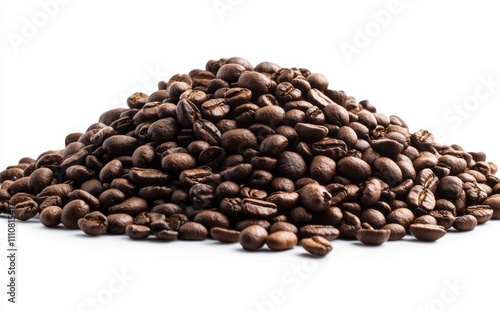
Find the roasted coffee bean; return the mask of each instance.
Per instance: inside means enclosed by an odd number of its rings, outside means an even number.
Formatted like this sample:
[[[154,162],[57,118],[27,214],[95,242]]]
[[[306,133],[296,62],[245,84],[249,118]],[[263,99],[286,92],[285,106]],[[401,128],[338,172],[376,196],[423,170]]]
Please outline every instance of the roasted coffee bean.
[[[286,231],[294,233],[296,235],[299,233],[298,228],[294,225],[290,223],[282,221],[278,221],[278,222],[273,223],[269,229],[269,233],[273,233],[279,231]]]
[[[453,228],[454,228],[458,231],[470,231],[474,229],[477,225],[478,223],[477,218],[472,215],[465,215],[456,218],[453,224]]]
[[[363,223],[367,223],[375,229],[379,229],[386,225],[386,219],[383,213],[375,209],[371,208],[365,210],[361,213],[359,217],[361,222]]]
[[[466,214],[476,217],[478,225],[483,224],[490,220],[492,217],[494,212],[493,211],[490,207],[489,205],[476,205],[474,206],[468,206],[466,210]]]
[[[241,129],[236,129],[227,131],[222,134],[220,139],[221,145],[227,152],[234,153],[238,152],[242,154],[242,151],[248,148],[257,148],[257,139],[255,135],[249,130],[240,128]]]
[[[148,238],[151,233],[151,229],[150,228],[146,226],[133,224],[130,224],[126,226],[125,232],[130,238],[139,240]]]
[[[299,228],[299,237],[302,239],[306,238],[310,238],[314,236],[320,236],[324,238],[329,241],[332,241],[336,239],[340,236],[340,231],[336,228],[334,226],[328,225],[307,225]]]
[[[391,230],[387,229],[375,229],[371,228],[369,229],[361,229],[356,231],[355,233],[356,237],[361,243],[372,246],[378,246],[388,241],[391,235]]]
[[[256,110],[254,119],[256,123],[264,124],[268,125],[273,128],[278,127],[283,122],[285,115],[284,109],[277,105],[269,106],[261,107]]]
[[[108,138],[104,141],[102,146],[104,151],[110,156],[125,155],[131,155],[136,148],[140,145],[140,141],[136,138],[128,136],[122,135],[115,135]]]
[[[438,223],[438,222],[435,217],[434,217],[430,215],[423,215],[418,217],[412,222],[415,224],[430,224],[437,225]]]
[[[305,141],[314,142],[318,141],[326,137],[329,133],[329,131],[327,127],[320,125],[299,122],[295,124],[295,129],[300,138]]]
[[[221,134],[218,128],[211,122],[207,120],[201,119],[196,121],[193,125],[193,129],[195,136],[199,139],[207,142],[211,145],[219,145],[220,141]]]
[[[266,229],[261,226],[257,225],[252,225],[243,229],[240,234],[239,238],[239,242],[244,249],[250,251],[254,251],[262,248],[266,241],[268,237],[268,233]]]
[[[348,151],[346,143],[340,140],[331,138],[325,138],[321,140],[313,143],[312,142],[311,148],[314,155],[323,155],[331,158],[336,160],[342,158],[346,156]]]
[[[127,225],[132,224],[133,224],[134,218],[131,216],[127,214],[121,213],[115,213],[117,214],[112,214],[107,216],[108,223],[107,232],[113,234],[124,234],[126,230]]]
[[[276,167],[277,173],[283,177],[289,178],[293,180],[297,180],[305,175],[307,171],[307,165],[303,158],[297,153],[290,151],[283,151],[278,157],[278,162]]]
[[[189,196],[194,205],[195,209],[206,209],[212,207],[215,197],[214,195],[215,189],[211,186],[207,184],[199,183],[192,186],[189,191]]]
[[[62,210],[61,217],[61,221],[64,226],[70,229],[77,229],[79,228],[78,224],[78,220],[82,218],[89,213],[90,213],[90,209],[88,205],[82,200],[73,200],[65,205]]]
[[[179,173],[183,171],[195,168],[197,163],[194,157],[188,153],[171,153],[173,154],[168,154],[163,157],[161,161],[161,165],[163,170],[174,173]]]
[[[388,223],[381,228],[390,230],[390,236],[388,240],[389,241],[394,241],[403,239],[406,234],[406,229],[402,225],[395,223]]]
[[[494,194],[483,201],[482,204],[487,205],[493,210],[492,220],[493,219],[500,219],[500,194]]]
[[[330,252],[331,252],[333,248],[331,243],[327,240],[322,237],[318,236],[312,236],[314,237],[303,239],[302,239],[300,243],[305,250],[311,254],[317,256],[325,256]]]
[[[123,213],[128,214],[134,217],[143,212],[146,212],[148,209],[148,203],[145,199],[135,196],[126,199],[119,203],[113,205],[108,208],[108,212],[111,214],[118,213]],[[63,211],[64,213],[64,208]]]
[[[85,215],[84,217],[78,220],[78,227],[86,234],[94,236],[102,234],[107,230],[108,225],[108,221],[105,215],[98,211],[94,211]]]
[[[296,246],[298,241],[296,234],[288,231],[278,231],[272,233],[268,235],[265,242],[268,247],[272,250],[277,251],[289,250]]]
[[[13,207],[11,211],[12,215],[18,220],[25,221],[35,217],[39,210],[37,202],[30,197],[21,194],[17,196],[12,196],[9,201],[9,205]]]
[[[208,230],[202,224],[195,222],[190,221],[186,223],[179,228],[178,233],[178,238],[182,240],[203,240],[207,238],[209,234]]]
[[[44,226],[49,227],[55,227],[61,223],[61,219],[62,209],[60,206],[51,205],[53,206],[48,206],[43,209],[40,213],[40,221]]]
[[[445,235],[447,231],[441,226],[428,224],[413,224],[409,226],[410,233],[416,238],[421,241],[429,242],[433,242],[441,238]]]
[[[429,213],[429,215],[435,218],[437,222],[437,225],[444,227],[446,231],[447,230],[452,226],[455,219],[455,215],[450,211],[448,210],[434,210]]]
[[[173,229],[167,221],[159,219],[157,219],[152,221],[150,225],[151,233],[161,240],[168,241],[172,241],[177,239],[179,235],[179,232],[174,230]]]
[[[298,204],[300,197],[300,196],[297,192],[277,191],[272,193],[265,199],[268,201],[274,203],[277,207],[279,211],[284,211],[289,210],[293,208]]]
[[[410,209],[421,209],[425,211],[432,211],[436,204],[435,196],[430,190],[420,185],[415,185],[410,191],[407,198],[407,203]]]
[[[350,240],[355,239],[355,232],[360,229],[361,229],[361,223],[358,217],[350,212],[344,211],[343,216],[338,226],[338,230],[340,231],[340,237],[346,239]]]
[[[220,212],[214,211],[202,211],[196,215],[193,220],[195,222],[202,224],[205,228],[209,230],[213,228],[214,227],[225,228],[229,228],[230,224],[230,222],[227,216]]]
[[[167,183],[169,179],[169,175],[166,173],[155,169],[141,168],[134,168],[129,169],[128,177],[130,181],[137,185],[141,187],[152,186],[158,186],[163,185]]]
[[[412,212],[412,211],[407,208],[400,208],[393,210],[387,217],[387,223],[394,223],[398,224],[402,226],[406,229],[408,228],[410,224],[412,224],[415,218],[413,213]]]
[[[370,166],[364,161],[358,158],[349,156],[341,159],[337,162],[337,171],[344,176],[351,179],[358,181],[365,180],[371,175],[372,171]]]
[[[310,212],[314,213],[318,213],[325,212],[330,205],[331,200],[332,196],[325,187],[318,184],[308,184],[301,188],[299,192],[301,201],[305,208],[307,208]]]
[[[177,103],[176,114],[178,123],[184,128],[192,128],[194,123],[202,117],[201,113],[198,107],[192,102],[188,99],[182,99]]]
[[[51,184],[55,177],[55,176],[54,172],[50,169],[45,167],[41,167],[41,168],[36,169],[29,177],[27,185],[29,189],[30,189],[36,193],[40,193],[43,189]]]
[[[243,214],[249,217],[259,219],[269,219],[277,215],[278,210],[276,204],[267,201],[256,199],[244,198],[241,203],[241,210]]]
[[[223,243],[235,243],[239,241],[240,231],[217,227],[214,227],[210,229],[210,236],[214,239]]]
[[[403,177],[402,172],[399,166],[394,161],[389,158],[385,157],[381,157],[376,159],[373,164],[375,169],[377,173],[379,173],[383,180],[392,187],[399,184],[403,181]]]

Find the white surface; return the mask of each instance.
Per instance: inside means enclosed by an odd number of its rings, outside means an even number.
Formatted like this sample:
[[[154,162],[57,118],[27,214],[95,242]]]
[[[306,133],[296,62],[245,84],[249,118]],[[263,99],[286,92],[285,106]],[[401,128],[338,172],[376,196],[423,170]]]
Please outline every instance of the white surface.
[[[497,133],[500,92],[500,48],[497,38],[500,25],[495,1],[456,2],[450,1],[329,1],[269,1],[219,0],[197,1],[69,1],[52,8],[50,17],[45,20],[41,4],[51,1],[12,1],[0,0],[0,36],[0,167],[4,168],[25,156],[35,157],[45,150],[63,148],[67,133],[84,131],[105,110],[125,105],[124,99],[136,90],[153,91],[157,81],[196,68],[202,68],[209,59],[236,56],[247,58],[255,65],[262,61],[273,61],[284,67],[305,67],[328,76],[332,88],[344,90],[358,99],[369,99],[382,113],[400,115],[412,129],[444,130],[439,140],[446,143],[458,143],[468,150],[488,152],[489,160],[500,162]],[[322,260],[312,260],[299,249],[282,253],[248,253],[240,251],[237,245],[216,245],[212,242],[174,243],[133,242],[125,237],[88,238],[75,231],[43,229],[36,221],[18,223],[19,267],[18,304],[6,303],[6,220],[0,218],[0,310],[100,310],[85,305],[87,298],[111,299],[102,310],[160,309],[181,309],[238,310],[259,310],[255,303],[275,298],[280,303],[272,307],[266,303],[263,310],[426,310],[498,310],[496,283],[500,275],[495,265],[499,260],[500,222],[491,222],[471,233],[449,234],[437,243],[427,244],[404,241],[370,249],[351,242],[336,241],[334,252]],[[35,16],[42,24],[16,49],[9,38],[18,35]],[[349,61],[341,50],[347,43],[357,49]],[[123,273],[134,277],[121,287],[114,273]],[[481,80],[499,81],[488,89]],[[453,281],[460,285],[457,292],[448,290]],[[118,290],[110,297],[106,297],[109,285]],[[359,32],[371,34],[363,42]],[[294,270],[295,265],[304,266],[307,270]],[[386,18],[379,23],[375,16]],[[380,15],[381,10],[394,12]]]

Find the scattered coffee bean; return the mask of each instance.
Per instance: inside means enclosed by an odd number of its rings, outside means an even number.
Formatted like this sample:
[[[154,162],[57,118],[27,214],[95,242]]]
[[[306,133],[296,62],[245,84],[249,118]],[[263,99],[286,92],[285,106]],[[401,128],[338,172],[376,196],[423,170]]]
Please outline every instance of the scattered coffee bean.
[[[443,237],[447,233],[444,227],[438,225],[426,224],[413,224],[409,226],[409,230],[412,235],[419,240],[428,242],[432,242],[437,240]]]
[[[241,231],[239,238],[239,242],[245,250],[254,251],[262,248],[265,243],[268,236],[267,230],[262,227],[258,225],[251,225]]]
[[[330,252],[332,251],[333,247],[331,243],[327,240],[322,237],[318,236],[314,236],[310,238],[302,239],[300,243],[305,250],[311,254],[317,256],[325,256]]]
[[[297,244],[298,240],[296,234],[288,231],[277,231],[268,235],[266,239],[266,244],[271,250],[280,251],[291,249]]]
[[[102,234],[107,230],[108,225],[108,221],[106,216],[98,211],[89,213],[78,220],[78,225],[81,230],[86,234],[94,236]]]

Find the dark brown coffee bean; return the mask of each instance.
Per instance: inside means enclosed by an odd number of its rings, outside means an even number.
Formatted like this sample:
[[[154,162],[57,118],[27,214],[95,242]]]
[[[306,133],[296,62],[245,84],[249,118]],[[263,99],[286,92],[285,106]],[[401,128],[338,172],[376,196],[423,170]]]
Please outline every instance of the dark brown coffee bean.
[[[320,125],[299,122],[295,124],[295,129],[300,138],[305,141],[314,142],[319,141],[324,138],[329,134],[329,131],[327,127]]]
[[[368,178],[372,172],[371,167],[364,161],[358,158],[349,156],[341,159],[337,162],[337,171],[344,176],[351,179],[358,181],[364,180]]]
[[[198,139],[203,140],[214,146],[219,145],[220,141],[221,134],[218,128],[211,122],[207,120],[202,119],[196,121],[193,125],[193,129],[194,133]]]
[[[196,215],[193,220],[195,222],[202,224],[205,228],[209,230],[213,228],[214,227],[225,228],[229,228],[230,224],[230,222],[227,216],[220,212],[214,211],[202,211]]]
[[[492,218],[494,212],[490,207],[489,205],[476,205],[472,206],[468,206],[466,210],[466,214],[476,217],[478,225],[486,223],[488,221]]]
[[[62,209],[60,206],[51,205],[53,206],[48,206],[43,209],[40,214],[40,221],[44,226],[49,227],[55,227],[61,223],[61,219]]]
[[[414,215],[410,209],[406,208],[400,208],[393,210],[387,217],[387,223],[395,223],[400,225],[407,229],[410,224],[412,224],[415,218]]]
[[[194,205],[195,209],[206,209],[212,207],[215,198],[214,193],[215,189],[211,186],[207,184],[199,183],[192,186],[189,191],[189,196]]]
[[[213,122],[223,119],[228,115],[230,111],[230,107],[224,98],[214,98],[209,100],[208,100],[201,105],[201,113],[204,118]]]
[[[29,186],[27,187],[36,193],[37,193],[41,192],[44,188],[50,185],[55,177],[54,173],[51,169],[44,167],[34,170],[33,172],[29,177],[27,185]]]
[[[222,147],[229,153],[237,153],[235,152],[243,153],[244,150],[248,148],[257,148],[257,140],[254,134],[250,131],[246,129],[241,128],[227,131],[222,134],[220,139]]]
[[[379,173],[383,180],[392,187],[399,184],[403,181],[403,177],[402,172],[399,166],[394,161],[389,158],[385,157],[380,157],[374,161],[374,166],[375,170]]]
[[[300,178],[304,177],[307,171],[307,167],[306,163],[302,157],[297,153],[290,151],[283,151],[278,157],[278,161],[276,169],[278,174],[283,177],[289,178],[293,180],[296,180]]]
[[[394,241],[403,239],[406,234],[406,229],[402,225],[395,223],[389,223],[382,227],[382,229],[386,229],[390,230],[390,236],[388,240],[389,241]]]
[[[133,224],[129,224],[128,226],[127,224],[125,231],[126,235],[133,239],[141,240],[144,239],[148,238],[151,233],[151,229],[150,228],[146,226]]]
[[[88,235],[96,236],[104,233],[107,229],[108,225],[108,221],[105,215],[98,211],[94,211],[85,215],[84,217],[78,220],[78,226],[82,231]]]
[[[453,228],[454,228],[458,231],[470,231],[474,229],[477,225],[478,224],[477,219],[477,218],[472,215],[465,215],[456,218],[453,224]]]
[[[321,140],[312,143],[311,147],[313,155],[323,155],[331,158],[336,160],[345,157],[347,154],[347,145],[342,141],[337,139],[329,138],[325,138]]]
[[[268,236],[268,231],[261,226],[257,225],[251,225],[242,230],[239,237],[239,242],[244,249],[250,251],[254,251],[262,248],[265,243]]]
[[[102,146],[104,151],[111,157],[121,155],[131,155],[135,149],[139,146],[140,142],[137,138],[132,137],[123,135],[115,135],[108,138],[104,141]]]
[[[279,231],[286,231],[294,233],[296,236],[298,233],[298,228],[294,225],[290,223],[282,221],[277,222],[273,223],[269,229],[269,233],[273,233]]]
[[[315,213],[319,213],[324,212],[330,207],[330,203],[332,198],[332,196],[325,187],[318,184],[308,184],[301,188],[299,192],[301,201],[306,209],[307,208],[310,212]]]
[[[365,210],[361,213],[359,217],[361,222],[363,223],[367,223],[375,229],[379,229],[385,226],[386,224],[386,219],[383,213],[375,209],[371,208]]]
[[[187,223],[186,223],[180,227],[178,233],[179,233],[178,238],[182,240],[203,240],[207,238],[209,233],[207,229],[202,224],[195,222],[189,222]]]
[[[331,243],[327,240],[322,237],[318,236],[315,236],[310,238],[302,239],[300,243],[305,250],[311,254],[317,256],[325,256],[330,252],[331,252],[333,248]]]
[[[82,200],[73,200],[65,205],[62,210],[61,217],[61,221],[64,226],[70,229],[79,229],[78,220],[82,218],[89,213],[90,213],[90,209],[88,205]]]
[[[269,219],[277,215],[277,207],[274,203],[256,199],[251,199],[247,198],[242,200],[241,209],[242,213],[249,217],[259,219]]]
[[[410,233],[416,238],[421,241],[429,242],[433,242],[443,237],[447,232],[442,226],[426,224],[413,224],[409,226]]]
[[[264,155],[266,156],[275,157],[279,156],[288,146],[288,140],[285,136],[277,134],[273,135],[271,135],[265,138],[261,143],[259,147],[260,152]]]
[[[230,84],[234,82],[237,82],[239,78],[245,70],[245,67],[239,64],[223,64],[217,72],[216,76],[219,80],[220,79],[224,80]]]
[[[370,228],[372,229],[363,229],[357,230],[355,234],[357,239],[362,243],[367,245],[374,246],[378,246],[388,241],[391,235],[391,230],[387,229],[376,229]]]
[[[487,205],[493,210],[492,220],[493,219],[500,219],[500,194],[494,194],[482,202],[482,204]]]
[[[250,101],[252,97],[252,91],[247,88],[234,87],[234,88],[227,89],[223,94],[223,98],[227,101],[226,102],[230,107],[235,108],[240,105],[243,104],[250,102]]]
[[[342,238],[351,240],[356,238],[355,236],[355,232],[360,229],[361,229],[361,223],[358,217],[350,212],[344,211],[343,216],[337,228],[340,232],[340,237]]]
[[[336,239],[340,236],[340,231],[336,228],[330,225],[307,225],[299,228],[299,237],[302,239],[306,238],[310,238],[314,236],[320,236],[324,238],[329,241],[332,241]]]
[[[181,99],[177,104],[176,113],[178,122],[182,128],[187,128],[191,129],[194,123],[202,117],[201,113],[199,109],[193,102],[188,99]]]
[[[419,185],[415,185],[410,191],[407,198],[407,203],[410,209],[420,209],[426,211],[432,211],[436,204],[435,196],[432,192],[423,186]]]
[[[285,115],[284,109],[279,106],[274,105],[270,106],[261,107],[256,111],[255,116],[255,122],[268,125],[273,128],[278,127],[283,122]]]
[[[298,202],[299,202],[300,196],[297,192],[277,191],[278,192],[274,192],[269,195],[266,200],[273,203],[277,206],[278,210],[283,211],[289,210],[297,206]]]
[[[430,215],[423,215],[418,217],[412,222],[415,224],[429,224],[438,225],[438,222],[435,217],[434,217]]]
[[[296,234],[288,231],[279,231],[271,233],[267,236],[265,243],[271,250],[278,251],[289,250],[296,246],[298,241]]]
[[[300,90],[296,88],[289,82],[280,82],[276,87],[275,96],[277,100],[281,103],[286,103],[291,101],[295,101],[301,99],[302,94]]]
[[[107,216],[108,223],[107,232],[113,234],[124,234],[126,230],[127,225],[132,224],[133,224],[134,218],[131,216],[127,214],[121,213],[115,213],[117,214],[112,214]]]
[[[161,161],[161,165],[163,170],[174,173],[179,173],[186,170],[194,169],[196,166],[196,160],[193,156],[188,153],[171,153],[173,154],[168,154],[163,157]]]
[[[135,196],[126,199],[119,203],[113,205],[109,207],[108,211],[110,214],[119,213],[123,213],[128,214],[134,217],[143,212],[146,212],[148,209],[148,202],[142,198],[138,197],[139,196]],[[64,208],[63,211],[64,213]]]
[[[216,227],[214,227],[210,229],[210,234],[212,238],[223,243],[235,243],[239,241],[240,231],[232,230],[224,228]]]

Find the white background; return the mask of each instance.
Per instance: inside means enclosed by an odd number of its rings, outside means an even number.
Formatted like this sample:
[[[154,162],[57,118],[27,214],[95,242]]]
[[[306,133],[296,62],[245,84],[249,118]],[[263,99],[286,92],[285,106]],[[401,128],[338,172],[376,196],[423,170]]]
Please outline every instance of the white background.
[[[245,57],[255,65],[262,61],[272,61],[284,67],[304,67],[327,76],[333,89],[343,90],[359,99],[368,99],[383,113],[400,115],[414,131],[423,128],[432,130],[442,143],[457,143],[471,151],[486,151],[489,160],[500,162],[497,133],[500,93],[500,56],[498,6],[495,1],[343,1],[281,1],[219,0],[193,1],[98,1],[0,0],[0,169],[14,163],[24,156],[36,157],[43,151],[63,148],[67,133],[84,131],[106,110],[125,105],[125,97],[138,90],[153,92],[157,81],[204,66],[208,60],[234,56]],[[36,220],[18,224],[18,304],[7,303],[6,221],[3,217],[0,221],[0,310],[146,310],[196,309],[222,310],[498,310],[498,298],[500,223],[490,222],[471,233],[449,234],[435,244],[416,243],[411,238],[376,248],[364,247],[354,242],[334,241],[335,250],[323,260],[312,259],[299,248],[284,253],[242,252],[237,245],[220,245],[212,241],[187,243],[134,242],[125,237],[90,238],[77,231],[44,229]],[[87,304],[94,298],[98,307]],[[119,273],[126,276],[120,283]]]

